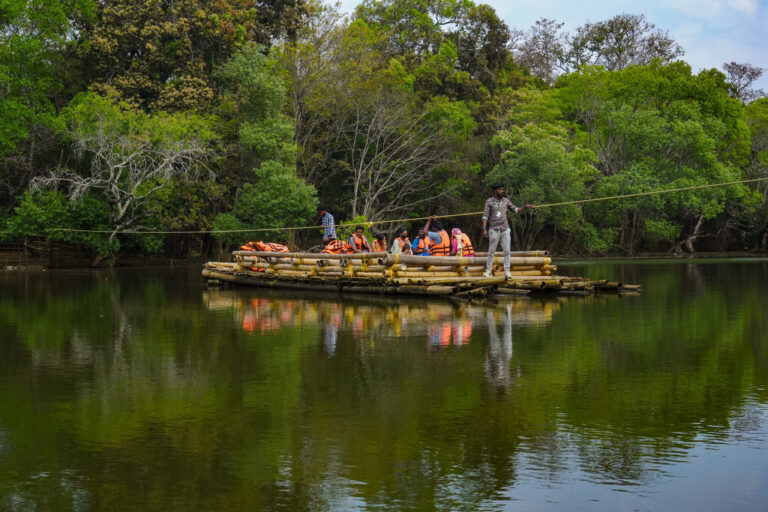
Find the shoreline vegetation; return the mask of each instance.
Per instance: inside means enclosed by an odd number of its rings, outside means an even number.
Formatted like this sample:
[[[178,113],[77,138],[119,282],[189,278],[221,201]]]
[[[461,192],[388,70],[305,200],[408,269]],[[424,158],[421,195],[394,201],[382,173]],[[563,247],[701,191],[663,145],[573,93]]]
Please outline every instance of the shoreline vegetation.
[[[734,58],[721,69],[691,70],[684,48],[642,14],[622,13],[566,31],[558,20],[540,19],[530,28],[515,28],[513,19],[502,21],[492,7],[469,0],[362,0],[349,16],[320,0],[262,2],[184,0],[168,3],[120,0],[29,3],[11,0],[0,16],[0,262],[34,257],[66,267],[218,259],[250,240],[280,242],[305,251],[321,244],[321,230],[292,231],[287,227],[317,225],[316,206],[323,203],[345,229],[360,224],[368,236],[383,231],[391,238],[398,226],[388,220],[477,211],[490,194],[489,183],[502,182],[514,203],[540,205],[768,178],[768,97],[753,86],[765,70]],[[514,249],[546,249],[560,257],[640,257],[647,255],[765,254],[768,250],[768,180],[754,183],[539,209],[514,216],[511,223]],[[478,245],[483,245],[480,217],[448,219],[446,228],[459,227]],[[208,231],[214,233],[181,235],[182,231]],[[405,223],[413,234],[422,225]]]
[[[0,272],[60,270],[79,270],[83,269],[106,270],[112,268],[129,269],[152,268],[164,269],[191,267],[197,268],[209,261],[209,257],[199,254],[176,258],[162,254],[139,256],[126,255],[114,260],[105,260],[98,266],[94,267],[89,256],[63,258],[52,261],[49,257],[26,255],[0,248]],[[768,253],[759,253],[743,251],[712,252],[680,253],[676,254],[651,252],[637,254],[632,256],[596,255],[586,257],[582,255],[564,253],[555,255],[560,266],[578,265],[591,262],[615,262],[672,261],[677,260],[690,262],[725,259],[735,261],[768,260]],[[223,261],[230,261],[227,257]]]

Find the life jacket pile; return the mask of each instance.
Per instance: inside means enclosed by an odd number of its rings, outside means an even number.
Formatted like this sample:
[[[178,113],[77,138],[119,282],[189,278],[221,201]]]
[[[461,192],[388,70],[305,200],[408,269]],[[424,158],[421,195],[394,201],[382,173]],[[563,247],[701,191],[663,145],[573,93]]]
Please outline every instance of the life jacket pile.
[[[333,240],[327,245],[321,253],[328,254],[350,254],[354,252],[351,247],[346,241],[340,240]]]
[[[456,255],[466,257],[474,257],[475,253],[471,242],[467,234],[462,232],[457,237],[460,239],[462,247],[459,254]]]
[[[240,247],[240,249],[246,251],[252,251],[275,252],[290,252],[288,247],[282,244],[258,241],[254,242],[252,241]]]
[[[288,247],[282,244],[257,241],[251,241],[240,247],[240,249],[244,251],[248,251],[277,252],[290,252]],[[250,270],[258,272],[265,272],[266,269],[258,267],[250,267]]]
[[[430,256],[449,256],[451,251],[451,243],[450,238],[447,232],[444,229],[438,232],[438,234],[441,238],[441,243],[435,243],[430,252]]]

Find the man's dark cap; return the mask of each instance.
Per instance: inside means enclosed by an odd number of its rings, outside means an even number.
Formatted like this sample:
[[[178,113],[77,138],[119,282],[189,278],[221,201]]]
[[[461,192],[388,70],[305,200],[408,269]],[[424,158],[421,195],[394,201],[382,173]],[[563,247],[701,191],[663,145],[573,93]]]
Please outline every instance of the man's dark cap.
[[[504,184],[499,182],[497,182],[490,185],[493,190],[496,190],[500,188],[504,188]]]

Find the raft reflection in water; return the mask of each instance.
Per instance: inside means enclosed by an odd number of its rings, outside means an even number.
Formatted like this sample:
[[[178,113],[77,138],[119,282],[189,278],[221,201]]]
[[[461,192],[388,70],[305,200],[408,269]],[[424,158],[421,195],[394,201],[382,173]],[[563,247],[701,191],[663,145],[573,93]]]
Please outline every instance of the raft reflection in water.
[[[280,295],[254,295],[242,290],[211,290],[202,295],[206,306],[213,310],[231,309],[246,333],[261,334],[289,326],[323,326],[328,346],[335,347],[335,339],[340,331],[349,332],[354,339],[385,337],[424,336],[429,347],[438,348],[452,346],[462,346],[471,342],[473,328],[489,326],[492,342],[499,337],[495,326],[503,324],[504,337],[511,336],[512,325],[543,325],[550,322],[553,314],[560,306],[559,301],[543,301],[524,298],[509,300],[503,303],[486,305],[424,301],[416,299],[368,298],[351,301],[324,301],[295,299]]]

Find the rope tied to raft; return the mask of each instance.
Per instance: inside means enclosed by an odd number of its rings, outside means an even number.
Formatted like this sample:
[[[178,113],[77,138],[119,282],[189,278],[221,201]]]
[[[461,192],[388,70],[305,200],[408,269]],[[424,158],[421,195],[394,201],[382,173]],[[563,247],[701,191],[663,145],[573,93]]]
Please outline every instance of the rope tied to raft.
[[[534,210],[576,204],[583,204],[604,201],[639,197],[695,190],[766,181],[768,177],[761,177],[734,181],[657,190],[651,191],[566,201],[536,205]],[[157,230],[147,230],[119,231],[120,235],[137,234],[203,234],[226,233],[251,233],[277,231],[317,230],[326,228],[329,226],[316,225],[314,226],[301,226],[216,230],[181,230],[177,231]],[[374,221],[365,222],[369,229],[376,225],[381,225],[397,223],[409,223],[417,221],[425,221],[431,218],[442,219],[481,215],[483,211],[461,213],[430,216]],[[53,227],[43,229],[47,234],[51,232],[88,233],[113,234],[114,230],[81,229],[72,228]],[[343,228],[344,224],[334,224],[335,228]],[[0,234],[13,234],[9,231],[0,231]],[[30,233],[26,236],[35,236]]]

